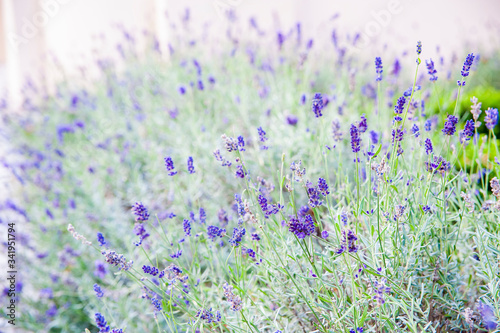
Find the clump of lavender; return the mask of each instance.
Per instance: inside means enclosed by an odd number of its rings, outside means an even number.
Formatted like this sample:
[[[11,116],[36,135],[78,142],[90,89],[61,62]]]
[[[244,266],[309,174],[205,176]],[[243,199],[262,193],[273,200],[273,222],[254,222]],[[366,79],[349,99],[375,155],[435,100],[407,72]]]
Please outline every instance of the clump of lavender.
[[[310,236],[315,230],[314,221],[311,215],[308,215],[296,217],[291,217],[288,223],[289,231],[295,234],[299,239],[303,239],[308,236]]]
[[[319,178],[318,183],[318,187],[317,185],[319,192],[324,196],[328,196],[326,195],[330,194],[328,185],[325,179],[321,178]]]
[[[355,253],[358,251],[358,247],[356,244],[357,238],[358,240],[357,236],[352,230],[348,229],[343,229],[342,232],[342,239],[339,247],[336,251],[336,253],[340,255],[341,254],[347,251],[347,252],[351,253]]]
[[[324,203],[320,199],[320,192],[317,186],[314,186],[314,184],[308,181],[306,184],[307,188],[307,192],[309,197],[309,204],[311,208],[318,207],[316,206],[320,206]]]
[[[432,59],[431,58],[428,62],[426,59],[426,65],[428,72],[428,73],[430,76],[429,80],[432,81],[436,81],[438,78],[435,74],[438,72],[435,70],[434,63]]]
[[[365,133],[367,130],[367,120],[364,113],[363,115],[362,113],[361,118],[361,119],[358,125],[359,134],[360,133]]]
[[[262,127],[257,128],[259,136],[259,141],[263,143],[269,139],[266,137],[266,133],[262,128]],[[261,150],[267,150],[268,148],[269,147],[263,144],[260,147]]]
[[[381,280],[376,280],[373,282],[373,286],[371,287],[373,296],[373,298],[376,302],[379,307],[383,305],[385,302],[385,294],[389,294],[391,292],[391,288],[387,285],[387,280],[384,278],[379,279]]]
[[[433,147],[432,142],[430,138],[427,138],[424,143],[425,151],[427,155],[431,154],[433,151]]]
[[[378,82],[382,80],[382,76],[383,68],[381,57],[376,57],[375,60],[375,65],[377,77],[376,76],[376,81]]]
[[[221,165],[224,166],[230,167],[233,164],[228,160],[227,160],[221,155],[220,150],[219,151],[218,149],[213,152],[214,156],[215,157],[217,161],[221,162]]]
[[[301,160],[297,161],[299,162],[293,162],[291,163],[290,168],[293,174],[294,178],[295,181],[300,182],[302,181],[306,173],[306,169],[305,168],[301,169]]]
[[[133,213],[136,217],[135,221],[146,221],[148,220],[150,215],[149,214],[147,209],[141,202],[137,202],[133,205],[132,210]]]
[[[242,301],[240,297],[233,294],[233,286],[228,284],[227,282],[223,284],[224,296],[226,297],[227,301],[231,303],[231,310],[234,311],[240,311],[242,308]]]
[[[469,141],[474,135],[475,129],[474,120],[470,119],[465,123],[464,129],[461,133],[464,139],[464,141]]]
[[[456,126],[458,122],[458,118],[456,116],[452,115],[448,115],[447,119],[444,125],[444,127],[442,131],[445,135],[449,135],[451,136],[455,134],[456,130]]]
[[[403,120],[401,116],[404,110],[404,106],[406,102],[406,100],[405,96],[400,96],[402,97],[399,97],[396,103],[394,110],[394,113],[397,115],[394,117],[394,121],[396,122],[400,122]]]
[[[178,173],[175,170],[174,164],[172,158],[168,156],[164,158],[165,164],[167,171],[169,171],[168,175],[171,176],[172,176]]]
[[[195,171],[193,163],[193,158],[190,156],[189,155],[187,162],[187,166],[189,174],[194,174],[195,172]]]
[[[322,115],[321,110],[322,112],[323,106],[323,99],[321,93],[315,93],[314,97],[312,101],[312,110],[317,118],[321,117]]]
[[[245,142],[243,136],[239,135],[237,139],[238,141],[239,150],[240,152],[245,151]]]
[[[94,283],[93,289],[96,294],[97,299],[98,298],[102,298],[104,294],[104,293],[101,287],[96,283],[95,285]]]
[[[465,86],[465,78],[469,76],[470,68],[473,62],[474,58],[474,54],[473,53],[469,53],[471,54],[468,54],[464,62],[463,67],[461,72],[462,80],[458,80],[457,82],[458,86]]]
[[[354,153],[358,153],[361,149],[360,142],[361,144],[361,139],[360,137],[358,128],[353,124],[351,124],[350,130],[351,140],[351,144],[352,152]]]
[[[205,209],[202,207],[200,207],[199,212],[199,223],[202,224],[206,224],[206,217],[207,217]]]
[[[329,236],[329,234],[327,230],[323,230],[321,234],[321,236],[323,239],[327,239]]]
[[[126,259],[122,254],[118,254],[114,251],[107,250],[100,253],[105,256],[105,261],[109,264],[119,268],[119,270],[123,270],[127,271],[132,267],[133,263],[133,261],[128,261],[128,263]]]
[[[498,121],[498,109],[494,108],[488,108],[485,112],[486,115],[484,120],[485,122],[485,124],[488,130],[493,131],[493,130],[496,125]]]

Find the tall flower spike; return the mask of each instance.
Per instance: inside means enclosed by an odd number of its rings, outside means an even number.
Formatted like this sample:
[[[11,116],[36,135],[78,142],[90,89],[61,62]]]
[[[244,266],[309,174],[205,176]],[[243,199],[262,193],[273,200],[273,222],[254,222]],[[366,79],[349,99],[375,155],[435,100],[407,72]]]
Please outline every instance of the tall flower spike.
[[[476,128],[480,126],[481,122],[478,122],[479,115],[481,114],[481,107],[482,103],[477,101],[479,100],[474,96],[474,97],[471,98],[471,102],[473,103],[471,106],[471,112],[473,116],[474,121],[476,122],[475,125]]]
[[[187,165],[188,171],[190,174],[194,174],[195,172],[195,171],[193,163],[193,158],[190,156],[189,156],[187,161]]]
[[[488,108],[485,112],[486,115],[484,120],[487,128],[488,130],[492,131],[497,124],[498,122],[498,109]]]
[[[383,68],[382,61],[380,57],[376,57],[375,60],[375,65],[377,77],[376,76],[376,81],[380,81],[382,80],[382,76]]]
[[[312,101],[312,110],[317,118],[321,117],[322,115],[321,110],[322,112],[323,106],[323,99],[321,93],[316,93]]]
[[[167,171],[169,171],[168,175],[171,176],[172,176],[178,173],[175,170],[174,164],[172,158],[168,156],[164,158],[165,164]]]
[[[350,128],[351,142],[351,146],[353,153],[357,153],[361,150],[360,145],[361,140],[359,134],[358,128],[353,124],[352,123]]]
[[[456,126],[458,122],[458,118],[457,117],[452,115],[448,115],[448,116],[443,129],[442,131],[445,135],[449,135],[451,136],[455,134],[456,130]]]
[[[146,221],[148,220],[150,215],[149,214],[147,209],[141,202],[137,202],[133,205],[132,209],[133,213],[136,217],[135,221]]]
[[[461,73],[462,77],[462,81],[458,80],[457,83],[460,86],[465,86],[465,79],[468,75],[469,77],[470,68],[473,62],[474,58],[474,54],[473,53],[469,53],[471,54],[468,54],[464,62],[463,67]]]
[[[433,147],[432,142],[430,138],[427,138],[425,141],[424,145],[425,147],[425,151],[427,155],[431,154],[433,151]]]
[[[436,81],[438,78],[435,74],[438,72],[435,70],[434,63],[432,59],[431,58],[428,62],[426,59],[426,65],[428,72],[428,73],[430,76],[429,80],[432,81]]]

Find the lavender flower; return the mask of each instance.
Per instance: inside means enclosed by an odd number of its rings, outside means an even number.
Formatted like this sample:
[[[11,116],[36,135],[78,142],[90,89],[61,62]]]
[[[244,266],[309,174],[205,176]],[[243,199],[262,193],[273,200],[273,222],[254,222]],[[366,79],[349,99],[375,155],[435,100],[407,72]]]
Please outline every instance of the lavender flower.
[[[97,260],[96,259],[94,266],[95,266],[94,275],[99,278],[102,279],[106,276],[107,272],[106,266],[105,266],[104,262]]]
[[[378,133],[376,131],[372,130],[371,132],[370,130],[370,137],[373,144],[378,144]]]
[[[99,329],[99,333],[107,333],[110,331],[110,327],[108,326],[104,316],[100,313],[95,313],[95,318],[96,324]]]
[[[226,229],[217,227],[218,226],[208,226],[207,229],[207,234],[209,239],[213,242],[218,237],[222,238],[225,234],[226,233]]]
[[[391,292],[391,288],[387,285],[387,281],[384,277],[379,280],[375,280],[372,287],[371,286],[372,292],[373,295],[374,293],[374,299],[379,307],[383,305],[385,303],[385,299],[384,294],[388,294]]]
[[[306,185],[307,185],[307,191],[309,198],[309,205],[313,208],[319,206],[321,206],[323,202],[320,199],[320,192],[317,187],[312,184],[312,183],[308,181]]]
[[[195,170],[193,164],[193,158],[190,156],[189,155],[187,162],[188,173],[189,172],[191,174],[195,173]]]
[[[104,246],[106,243],[105,239],[102,233],[98,232],[97,234],[97,238],[100,246]]]
[[[227,301],[231,303],[231,310],[234,311],[240,311],[242,308],[242,302],[240,297],[233,294],[233,286],[228,284],[227,282],[223,284],[224,296],[226,297]]]
[[[413,124],[412,129],[411,127],[412,132],[415,136],[416,137],[418,138],[420,134],[420,132],[419,128],[417,124]]]
[[[427,138],[425,141],[424,145],[426,154],[428,155],[432,153],[433,151],[433,147],[432,142],[430,138]]]
[[[461,73],[463,81],[458,80],[457,83],[460,86],[465,86],[465,79],[468,75],[469,77],[470,68],[473,62],[474,58],[474,54],[473,53],[469,53],[471,54],[468,54],[465,61],[464,62],[463,67]]]
[[[142,268],[142,271],[143,269],[144,273],[149,274],[153,276],[157,276],[159,273],[159,269],[153,266],[144,265]]]
[[[225,144],[225,147],[228,152],[236,151],[240,150],[238,148],[238,141],[235,139],[231,137],[226,136],[226,134],[223,134],[221,137]],[[217,156],[215,157],[219,160]],[[220,156],[220,151],[219,154]],[[215,155],[215,152],[214,153]]]
[[[395,122],[399,122],[403,120],[401,116],[399,116],[403,113],[404,109],[404,106],[406,102],[406,100],[405,96],[402,96],[398,98],[398,99],[394,109],[394,113],[397,115],[393,118]]]
[[[212,308],[208,309],[199,309],[195,317],[199,318],[205,321],[206,324],[209,324],[213,322],[220,322],[221,318],[221,315],[219,311],[216,311],[216,315],[214,317],[214,314],[212,312]]]
[[[240,178],[244,178],[246,174],[245,170],[244,170],[242,165],[237,165],[235,173],[235,177]]]
[[[490,108],[488,108],[485,112],[486,115],[484,121],[485,119],[485,123],[488,130],[493,131],[493,130],[496,125],[498,121],[498,109]]]
[[[341,254],[347,251],[350,253],[355,253],[358,251],[358,247],[356,244],[357,239],[358,239],[356,235],[352,230],[348,229],[343,229],[342,232],[342,239],[340,245],[340,246],[336,251],[336,253],[340,255]]]
[[[121,254],[118,254],[114,251],[104,251],[100,253],[105,256],[105,261],[109,264],[120,268],[118,269],[127,271],[132,267],[133,261],[131,261],[127,262],[126,258]]]
[[[471,102],[473,103],[471,106],[471,112],[473,116],[474,121],[476,122],[475,126],[478,127],[480,126],[480,122],[478,122],[479,115],[481,114],[481,107],[482,103],[480,101],[478,104],[478,100],[475,96],[471,98]]]
[[[330,194],[328,185],[325,179],[321,178],[319,178],[318,183],[318,189],[320,193],[324,196],[326,196],[329,194]]]
[[[146,221],[148,220],[150,215],[149,214],[147,209],[141,202],[137,202],[133,205],[132,209],[133,213],[136,217],[135,221]]]
[[[463,133],[466,138],[467,141],[474,136],[475,129],[474,120],[471,119],[467,121],[464,127]]]
[[[286,119],[288,124],[292,126],[296,126],[297,122],[298,124],[298,120],[297,116],[293,115],[288,115]]]
[[[252,240],[255,241],[260,241],[260,236],[256,233],[252,233]]]
[[[186,236],[190,236],[191,228],[191,224],[190,220],[186,219],[184,219],[183,222],[183,226],[184,232]]]
[[[205,212],[204,208],[200,207],[199,212],[199,218],[200,224],[206,224],[206,210]]]
[[[424,124],[424,127],[427,132],[431,131],[432,127],[432,121],[431,119],[427,119]]]
[[[341,131],[341,127],[340,122],[338,119],[336,119],[332,121],[332,132],[333,140],[336,142],[338,142],[342,140],[343,135]]]
[[[495,315],[494,316],[494,311],[491,305],[488,304],[480,301],[478,301],[477,305],[477,309],[481,316],[486,329],[490,330],[494,330],[498,327]]]
[[[428,62],[426,59],[426,64],[428,72],[428,73],[430,76],[430,81],[435,81],[439,78],[435,75],[437,72],[434,67],[434,63],[431,58]]]
[[[171,176],[177,174],[177,171],[173,170],[175,169],[173,161],[170,156],[164,158],[165,164],[167,171],[169,171],[168,175]]]
[[[233,236],[229,239],[229,243],[234,247],[238,247],[240,244],[242,240],[242,238],[245,234],[246,232],[245,228],[241,227],[242,228],[233,228]]]
[[[445,172],[449,171],[451,168],[451,164],[444,159],[443,157],[439,156],[434,156],[433,161],[434,162],[425,162],[426,170],[432,174],[439,173],[444,176]]]
[[[422,45],[421,41],[418,41],[417,44],[417,55],[420,55],[422,51]]]
[[[447,119],[445,123],[444,128],[442,131],[445,135],[449,135],[451,136],[455,134],[456,130],[456,126],[458,122],[458,118],[457,117],[452,115],[448,115]]]
[[[329,236],[329,235],[328,231],[324,230],[323,230],[321,234],[321,236],[323,239],[327,239]]]
[[[380,57],[376,57],[375,59],[376,75],[377,73],[376,81],[381,81],[382,79],[382,74],[383,70],[382,61]]]
[[[361,116],[361,120],[358,125],[359,134],[360,133],[365,133],[367,129],[367,120],[364,113]]]
[[[289,231],[295,234],[299,239],[303,239],[306,237],[311,235],[315,230],[314,221],[311,215],[304,215],[306,216],[297,218],[295,217],[291,217],[288,224]]]
[[[141,223],[137,223],[134,227],[134,231],[137,236],[139,236],[139,241],[135,243],[136,246],[140,246],[142,244],[143,240],[150,236],[145,229],[143,224]]]
[[[357,153],[359,152],[361,148],[360,145],[361,139],[359,135],[359,131],[357,127],[353,124],[352,123],[350,128],[351,142],[352,153]]]
[[[240,152],[245,151],[245,142],[243,136],[239,135],[237,139],[238,139],[238,143],[239,149]]]
[[[257,128],[259,136],[259,141],[263,143],[269,139],[266,137],[266,133],[262,128],[262,127]],[[261,145],[260,149],[263,150],[267,150],[268,148],[267,146],[263,145]]]
[[[104,294],[102,289],[98,284],[94,284],[93,289],[96,294],[97,299],[98,298],[102,298]]]
[[[317,118],[321,117],[322,115],[321,110],[322,112],[323,106],[323,99],[321,93],[315,93],[314,97],[312,101],[312,110]]]

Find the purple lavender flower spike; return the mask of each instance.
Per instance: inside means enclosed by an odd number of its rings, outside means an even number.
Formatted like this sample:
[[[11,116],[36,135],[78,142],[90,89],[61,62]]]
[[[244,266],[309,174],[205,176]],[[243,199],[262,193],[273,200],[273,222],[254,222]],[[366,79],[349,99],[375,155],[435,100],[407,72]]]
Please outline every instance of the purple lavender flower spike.
[[[442,131],[445,135],[449,135],[451,136],[455,134],[456,130],[456,126],[458,122],[458,118],[457,117],[452,115],[448,115],[448,116],[443,129]]]
[[[321,93],[316,93],[312,101],[312,110],[314,113],[316,118],[318,118],[322,116],[322,114],[321,112],[323,108],[323,99]]]
[[[382,76],[383,68],[382,61],[380,57],[376,57],[375,60],[375,65],[377,77],[376,76],[376,81],[380,81],[382,80]]]

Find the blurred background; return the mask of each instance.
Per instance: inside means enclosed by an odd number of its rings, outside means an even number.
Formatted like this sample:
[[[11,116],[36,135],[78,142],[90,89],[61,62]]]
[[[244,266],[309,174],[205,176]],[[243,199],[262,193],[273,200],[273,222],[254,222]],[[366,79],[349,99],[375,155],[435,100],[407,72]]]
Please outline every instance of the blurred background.
[[[125,31],[132,35],[135,43],[141,43],[148,34],[156,35],[159,49],[167,50],[169,41],[169,28],[188,17],[199,24],[190,32],[196,36],[210,30],[212,35],[223,34],[228,20],[227,11],[246,22],[255,17],[260,30],[289,31],[300,21],[304,38],[313,38],[317,44],[332,38],[331,26],[335,27],[337,35],[358,34],[360,41],[355,51],[372,58],[385,49],[404,51],[411,45],[412,50],[417,40],[422,40],[424,47],[423,58],[428,54],[434,54],[439,47],[441,55],[448,56],[458,51],[462,52],[489,53],[499,44],[499,22],[500,2],[495,0],[481,0],[473,2],[461,0],[432,1],[428,0],[415,2],[396,0],[351,1],[289,0],[266,1],[262,0],[187,0],[183,1],[151,0],[0,0],[0,96],[9,101],[9,109],[18,110],[23,108],[20,93],[28,79],[40,83],[48,90],[59,78],[69,76],[77,80],[91,74],[81,71],[97,52],[101,55],[108,53],[116,55],[118,37]],[[244,38],[246,29],[244,25],[238,38]]]

